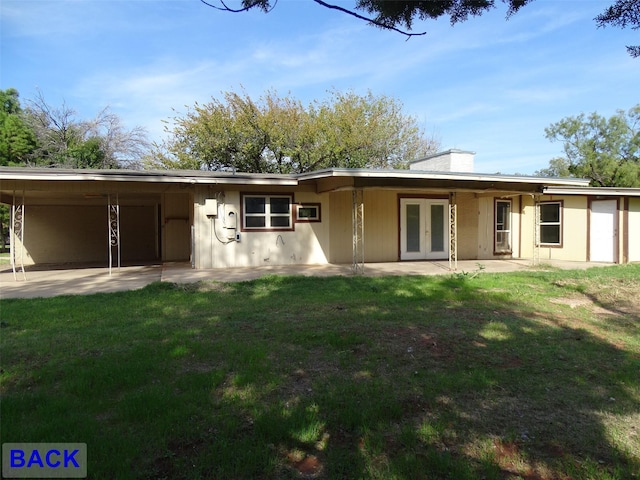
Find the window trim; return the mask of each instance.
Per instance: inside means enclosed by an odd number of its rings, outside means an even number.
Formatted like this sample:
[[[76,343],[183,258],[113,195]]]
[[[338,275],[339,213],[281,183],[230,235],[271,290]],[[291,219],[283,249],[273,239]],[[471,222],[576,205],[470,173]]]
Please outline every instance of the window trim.
[[[547,248],[562,248],[564,235],[563,236],[564,222],[563,216],[564,214],[564,200],[550,200],[546,201],[539,201],[537,207],[539,210],[542,205],[557,204],[559,209],[558,216],[559,220],[556,222],[542,222],[542,214],[540,210],[539,214],[539,225],[537,239],[536,237],[537,246]],[[543,226],[553,226],[558,224],[559,228],[559,243],[543,243],[541,240]]]
[[[321,203],[317,202],[306,202],[302,203],[295,204],[295,210],[294,208],[295,216],[295,223],[321,223]],[[317,208],[317,216],[310,218],[304,217],[300,217],[299,210],[305,208]]]
[[[494,250],[494,255],[511,255],[513,252],[513,223],[512,219],[513,205],[512,199],[498,198],[494,198],[494,220],[493,224]],[[498,203],[506,203],[509,205],[508,218],[508,229],[498,230]],[[498,232],[508,232],[508,249],[502,249],[498,247],[497,237],[498,237]]]
[[[286,193],[274,192],[270,193],[250,192],[244,192],[240,194],[241,227],[239,231],[246,232],[274,232],[295,231],[295,205],[293,193]],[[289,227],[271,227],[270,222],[270,201],[265,201],[265,213],[260,215],[248,215],[245,210],[246,208],[246,203],[245,199],[250,197],[270,199],[271,198],[283,198],[285,197],[289,199]],[[265,220],[265,227],[246,227],[246,220],[248,216],[264,216]]]

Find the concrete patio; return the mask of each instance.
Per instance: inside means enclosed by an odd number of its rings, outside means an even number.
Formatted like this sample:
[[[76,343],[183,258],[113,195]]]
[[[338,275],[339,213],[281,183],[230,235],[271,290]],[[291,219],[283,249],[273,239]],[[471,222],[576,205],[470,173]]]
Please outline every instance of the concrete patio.
[[[169,263],[140,266],[129,266],[113,270],[110,277],[108,268],[96,266],[51,266],[27,268],[25,277],[20,271],[15,277],[9,265],[0,266],[0,299],[50,297],[61,295],[82,295],[140,289],[149,284],[158,281],[182,284],[203,281],[234,282],[251,280],[267,275],[340,276],[353,276],[351,265],[334,265],[261,266],[263,267],[195,270],[185,263]],[[422,261],[416,262],[378,263],[364,264],[364,276],[413,275],[441,275],[451,274],[448,261]],[[482,271],[489,273],[529,270],[542,267],[533,267],[531,260],[523,259],[512,260],[478,260],[459,261],[457,272],[476,272],[482,266]],[[542,266],[563,269],[581,269],[611,265],[602,263],[557,261],[543,261]]]

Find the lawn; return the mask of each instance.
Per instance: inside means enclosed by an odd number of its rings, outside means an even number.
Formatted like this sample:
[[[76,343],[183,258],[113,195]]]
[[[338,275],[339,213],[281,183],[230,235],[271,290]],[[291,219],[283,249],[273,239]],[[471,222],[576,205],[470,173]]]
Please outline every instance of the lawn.
[[[90,479],[289,479],[302,478],[345,479],[640,479],[640,264],[576,271],[535,270],[510,274],[464,273],[435,277],[268,277],[244,283],[153,284],[139,291],[29,300],[1,301],[1,442],[87,442]]]

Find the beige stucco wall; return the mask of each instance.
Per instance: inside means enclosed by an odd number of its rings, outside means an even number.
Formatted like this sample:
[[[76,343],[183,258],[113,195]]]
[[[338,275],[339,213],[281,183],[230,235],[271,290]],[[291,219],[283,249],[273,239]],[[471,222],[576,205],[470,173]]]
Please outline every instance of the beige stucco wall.
[[[195,234],[195,260],[196,268],[216,268],[245,267],[269,265],[326,264],[329,260],[329,228],[331,216],[328,194],[317,194],[311,191],[295,191],[294,196],[294,203],[321,203],[321,222],[297,222],[293,231],[277,232],[241,231],[241,219],[240,190],[201,188],[195,194],[194,218]],[[216,217],[205,215],[205,199],[218,199],[218,213]],[[292,193],[286,188],[261,188],[243,189],[243,192],[253,191],[263,193]],[[230,226],[229,212],[233,212],[236,219],[236,229],[225,228],[225,223]],[[234,239],[237,232],[240,236],[239,242]]]
[[[539,257],[541,261],[552,260],[587,261],[587,238],[588,234],[587,223],[587,196],[557,196],[541,196],[538,201],[563,201],[562,214],[562,247],[539,247]],[[535,211],[533,197],[524,196],[521,220],[521,232],[522,240],[521,245],[523,258],[534,258],[534,250]]]
[[[640,198],[629,198],[628,225],[628,262],[636,262],[640,261]]]

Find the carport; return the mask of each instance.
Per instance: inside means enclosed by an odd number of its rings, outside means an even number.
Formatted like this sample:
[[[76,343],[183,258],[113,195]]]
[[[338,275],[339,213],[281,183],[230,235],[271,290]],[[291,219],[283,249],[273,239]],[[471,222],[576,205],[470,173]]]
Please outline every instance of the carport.
[[[55,179],[51,180],[51,171],[46,172],[47,182],[42,178],[43,172],[25,168],[13,170],[11,179],[2,179],[0,190],[0,201],[10,206],[10,242],[14,272],[24,274],[24,266],[50,264],[109,266],[115,268],[124,265],[144,265],[165,261],[189,261],[191,254],[191,235],[193,195],[189,184],[167,182],[164,176],[118,171],[56,171]]]

